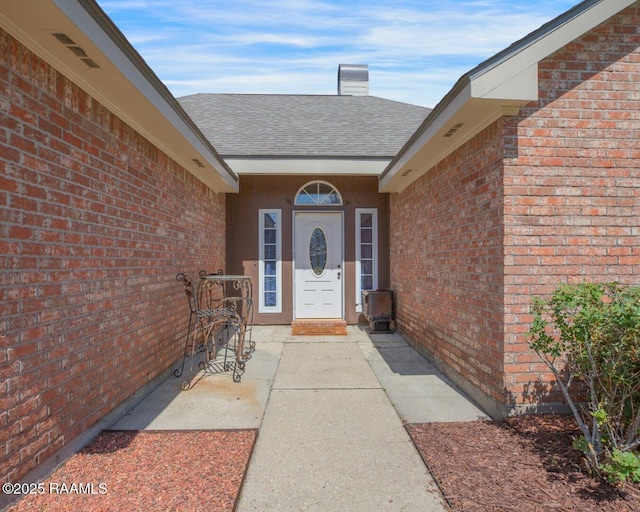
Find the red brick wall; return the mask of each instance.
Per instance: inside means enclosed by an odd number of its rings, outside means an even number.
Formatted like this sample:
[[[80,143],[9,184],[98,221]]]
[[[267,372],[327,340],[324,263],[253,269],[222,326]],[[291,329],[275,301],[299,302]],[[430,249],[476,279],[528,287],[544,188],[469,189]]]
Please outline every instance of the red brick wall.
[[[396,294],[398,327],[463,380],[470,383],[501,410],[505,407],[554,406],[560,397],[549,385],[551,377],[527,343],[532,295],[548,295],[560,282],[607,281],[640,284],[640,96],[640,8],[637,4],[539,64],[540,100],[522,109],[519,116],[499,120],[391,200],[391,278]]]
[[[505,387],[517,403],[558,400],[558,394],[549,394],[549,376],[526,346],[531,295],[548,295],[561,282],[608,281],[640,285],[640,8],[636,5],[542,62],[539,68],[540,100],[521,111],[521,117],[507,120],[506,137],[508,147],[505,167]]]
[[[183,292],[175,279],[176,272],[224,268],[225,197],[212,192],[109,111],[0,30],[0,256],[2,261],[0,340],[0,481],[14,482],[62,448],[173,363],[181,354],[187,307]]]
[[[422,345],[440,361],[488,395],[498,399],[502,389],[502,291],[503,273],[502,237],[502,124],[499,120],[400,193],[391,195],[391,279],[396,301],[396,319],[399,329],[416,342]]]

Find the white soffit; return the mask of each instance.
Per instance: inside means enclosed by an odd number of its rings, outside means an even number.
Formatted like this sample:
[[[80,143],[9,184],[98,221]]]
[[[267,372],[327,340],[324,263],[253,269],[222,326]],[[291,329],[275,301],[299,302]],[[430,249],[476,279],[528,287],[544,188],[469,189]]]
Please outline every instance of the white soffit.
[[[92,0],[0,0],[0,25],[15,38],[97,100],[215,192],[238,192],[238,179],[197,128],[175,100],[122,35]],[[99,66],[91,69],[52,34],[65,34]]]
[[[328,158],[243,158],[226,157],[225,160],[238,175],[248,174],[261,175],[300,175],[309,174],[344,175],[379,176],[389,163],[391,159],[350,159]]]
[[[579,5],[482,64],[462,77],[454,87],[434,110],[382,174],[380,181],[380,192],[399,192],[427,172],[446,157],[500,117],[507,115],[517,115],[519,108],[538,98],[538,63],[635,2],[636,0],[596,0]]]

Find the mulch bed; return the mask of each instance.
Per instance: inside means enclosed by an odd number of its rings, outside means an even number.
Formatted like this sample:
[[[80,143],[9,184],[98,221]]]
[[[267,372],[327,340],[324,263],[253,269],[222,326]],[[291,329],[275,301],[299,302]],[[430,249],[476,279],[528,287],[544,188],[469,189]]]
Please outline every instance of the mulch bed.
[[[236,503],[257,434],[257,430],[240,430],[236,431],[104,431],[43,482],[42,493],[25,496],[9,512],[41,510],[70,511],[90,510],[95,511],[233,511]]]
[[[407,430],[442,490],[452,509],[467,512],[517,510],[523,512],[562,511],[599,512],[603,511],[622,512],[640,511],[640,486],[628,483],[616,488],[589,475],[585,468],[581,453],[572,448],[572,442],[579,434],[572,417],[545,415],[541,416],[522,416],[510,418],[501,423],[482,421],[462,423],[438,423],[407,425]]]
[[[407,425],[407,429],[453,510],[468,512],[490,512],[517,510],[522,512],[563,511],[598,512],[636,512],[640,510],[640,486],[628,483],[616,488],[592,477],[585,470],[581,454],[572,448],[572,441],[579,433],[571,417],[557,416],[522,416],[508,419],[501,423],[485,421]],[[159,432],[105,431],[53,473],[43,484],[45,492],[26,496],[9,510],[13,512],[40,510],[73,511],[83,510],[100,511],[138,510],[143,511],[234,511],[257,434],[256,430]]]

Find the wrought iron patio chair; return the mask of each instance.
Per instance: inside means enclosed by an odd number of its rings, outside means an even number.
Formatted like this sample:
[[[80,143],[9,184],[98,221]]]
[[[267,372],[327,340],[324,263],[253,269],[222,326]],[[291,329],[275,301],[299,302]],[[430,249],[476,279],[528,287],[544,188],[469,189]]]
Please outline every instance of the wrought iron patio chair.
[[[251,358],[251,354],[255,351],[255,343],[252,339],[253,313],[252,280],[244,276],[225,276],[220,269],[217,273],[200,272],[203,293],[201,297],[202,304],[206,301],[213,307],[223,307],[227,308],[235,313],[234,321],[238,322],[236,326],[238,330],[239,338],[235,344],[239,364],[243,365],[245,361]]]
[[[225,321],[215,333],[215,343],[207,364],[210,364],[217,359],[219,351],[224,355],[222,362],[224,369],[228,369],[233,365],[229,360],[229,353],[235,354],[233,366],[234,371],[233,375],[234,381],[238,382],[244,369],[245,358],[242,357],[242,328],[244,321],[242,314],[242,297],[228,295],[224,281],[215,279],[215,277],[224,275],[221,269],[215,275],[202,270],[199,272],[200,280],[198,291],[199,302],[204,309],[210,311],[222,311]]]
[[[226,350],[230,340],[238,329],[235,325],[239,323],[235,312],[221,303],[214,307],[206,301],[208,299],[201,286],[195,286],[190,276],[184,273],[178,273],[176,279],[183,284],[189,307],[189,319],[181,367],[174,370],[174,376],[179,377],[183,375],[187,358],[191,358],[190,367],[190,377],[182,383],[183,390],[191,388],[193,378],[194,362],[196,354],[204,352],[204,360],[199,361],[198,366],[201,370],[212,369],[217,356],[218,346],[225,345],[224,360],[218,363],[218,369],[222,371],[233,370],[234,380],[238,381],[239,377],[235,360],[228,360]],[[226,338],[219,335],[226,330]]]

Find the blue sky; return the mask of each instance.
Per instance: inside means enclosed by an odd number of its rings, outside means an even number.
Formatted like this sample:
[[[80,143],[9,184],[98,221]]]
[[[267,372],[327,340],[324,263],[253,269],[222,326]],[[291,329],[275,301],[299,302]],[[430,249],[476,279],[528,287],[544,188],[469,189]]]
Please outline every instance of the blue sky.
[[[97,0],[100,5],[168,88],[177,97],[195,93],[336,94],[338,64],[369,64],[370,95],[431,107],[435,106],[462,75],[481,62],[577,4],[579,0],[354,0],[350,1],[324,0]]]

